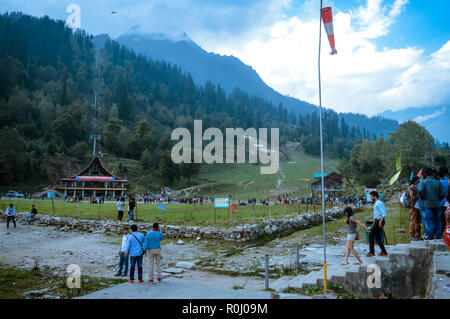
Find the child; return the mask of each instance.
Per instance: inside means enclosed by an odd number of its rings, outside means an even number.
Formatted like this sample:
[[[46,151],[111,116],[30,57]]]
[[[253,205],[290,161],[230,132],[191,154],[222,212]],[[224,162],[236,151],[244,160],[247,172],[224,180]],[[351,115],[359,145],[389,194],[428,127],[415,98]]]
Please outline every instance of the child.
[[[358,261],[353,264],[358,265],[362,264],[362,261],[358,255],[354,248],[354,242],[356,239],[358,234],[357,231],[357,224],[368,230],[370,229],[364,225],[357,220],[353,215],[352,208],[348,207],[344,209],[344,213],[347,217],[345,221],[348,234],[347,238],[346,249],[346,254],[344,262],[341,263],[341,265],[347,265],[349,256],[351,251],[357,260]]]

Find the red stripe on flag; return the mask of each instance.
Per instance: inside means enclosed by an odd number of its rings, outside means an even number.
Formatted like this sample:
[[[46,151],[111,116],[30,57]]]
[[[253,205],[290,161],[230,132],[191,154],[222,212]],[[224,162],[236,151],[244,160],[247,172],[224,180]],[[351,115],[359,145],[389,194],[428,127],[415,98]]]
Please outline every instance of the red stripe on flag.
[[[328,35],[328,39],[330,43],[331,48],[334,49],[335,49],[335,40],[334,35],[330,35],[329,37]]]
[[[323,22],[325,23],[329,23],[333,21],[332,16],[332,8],[330,7],[326,7],[321,10]]]

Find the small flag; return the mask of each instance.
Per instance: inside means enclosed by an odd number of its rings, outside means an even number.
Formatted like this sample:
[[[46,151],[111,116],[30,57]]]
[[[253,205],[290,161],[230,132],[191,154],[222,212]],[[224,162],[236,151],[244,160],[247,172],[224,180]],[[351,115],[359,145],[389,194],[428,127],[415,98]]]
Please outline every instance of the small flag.
[[[421,176],[422,178],[422,170],[424,169],[421,169],[418,174],[417,176],[420,178]]]
[[[158,207],[159,210],[163,210],[163,212],[166,208],[165,205],[161,204],[159,204]]]
[[[331,7],[326,7],[321,10],[322,19],[324,24],[324,25],[332,51],[332,52],[329,54],[334,55],[338,53],[335,46],[334,28],[333,24],[332,9]]]
[[[413,170],[410,177],[410,180],[411,182],[414,176],[414,172]]]

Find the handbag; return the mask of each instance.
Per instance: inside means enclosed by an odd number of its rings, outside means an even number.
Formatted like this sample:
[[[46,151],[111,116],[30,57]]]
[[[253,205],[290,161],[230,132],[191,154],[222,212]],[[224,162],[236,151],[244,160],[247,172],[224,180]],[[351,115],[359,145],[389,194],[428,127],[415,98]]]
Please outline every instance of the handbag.
[[[360,240],[360,237],[358,231],[355,238],[355,242],[357,240]]]

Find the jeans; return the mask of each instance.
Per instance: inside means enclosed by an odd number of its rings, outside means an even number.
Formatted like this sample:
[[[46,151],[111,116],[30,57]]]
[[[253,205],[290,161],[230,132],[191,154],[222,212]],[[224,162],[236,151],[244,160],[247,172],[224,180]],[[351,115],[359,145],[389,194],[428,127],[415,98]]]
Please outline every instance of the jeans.
[[[134,280],[135,266],[137,262],[138,270],[138,280],[142,280],[143,277],[142,272],[143,274],[142,264],[143,260],[143,256],[139,256],[133,257],[135,256],[130,256],[130,280]]]
[[[379,220],[375,220],[369,235],[369,239],[370,253],[374,254],[375,252],[374,243],[375,239],[382,252],[383,253],[387,253],[384,246],[381,236],[383,228],[379,227]],[[384,227],[385,221],[384,223],[384,219],[382,223],[383,227]]]
[[[7,228],[9,228],[9,224],[12,219],[14,226],[15,229],[16,227],[16,223],[15,216],[7,216]]]
[[[440,207],[436,207],[438,208],[425,208],[425,218],[423,221],[426,230],[427,238],[430,239],[441,239],[442,237],[442,223],[441,216],[442,212]]]
[[[31,223],[34,217],[34,214],[29,214],[27,217],[27,222],[30,223]]]
[[[121,221],[122,221],[123,215],[123,211],[118,211],[118,220]]]
[[[125,276],[128,274],[129,257],[125,257],[125,253],[123,252],[120,253],[119,261],[119,265],[118,274],[121,274]],[[124,269],[123,273],[122,273],[123,265],[125,265]]]
[[[132,221],[133,221],[133,210],[129,210],[128,212],[129,216],[129,220]]]

